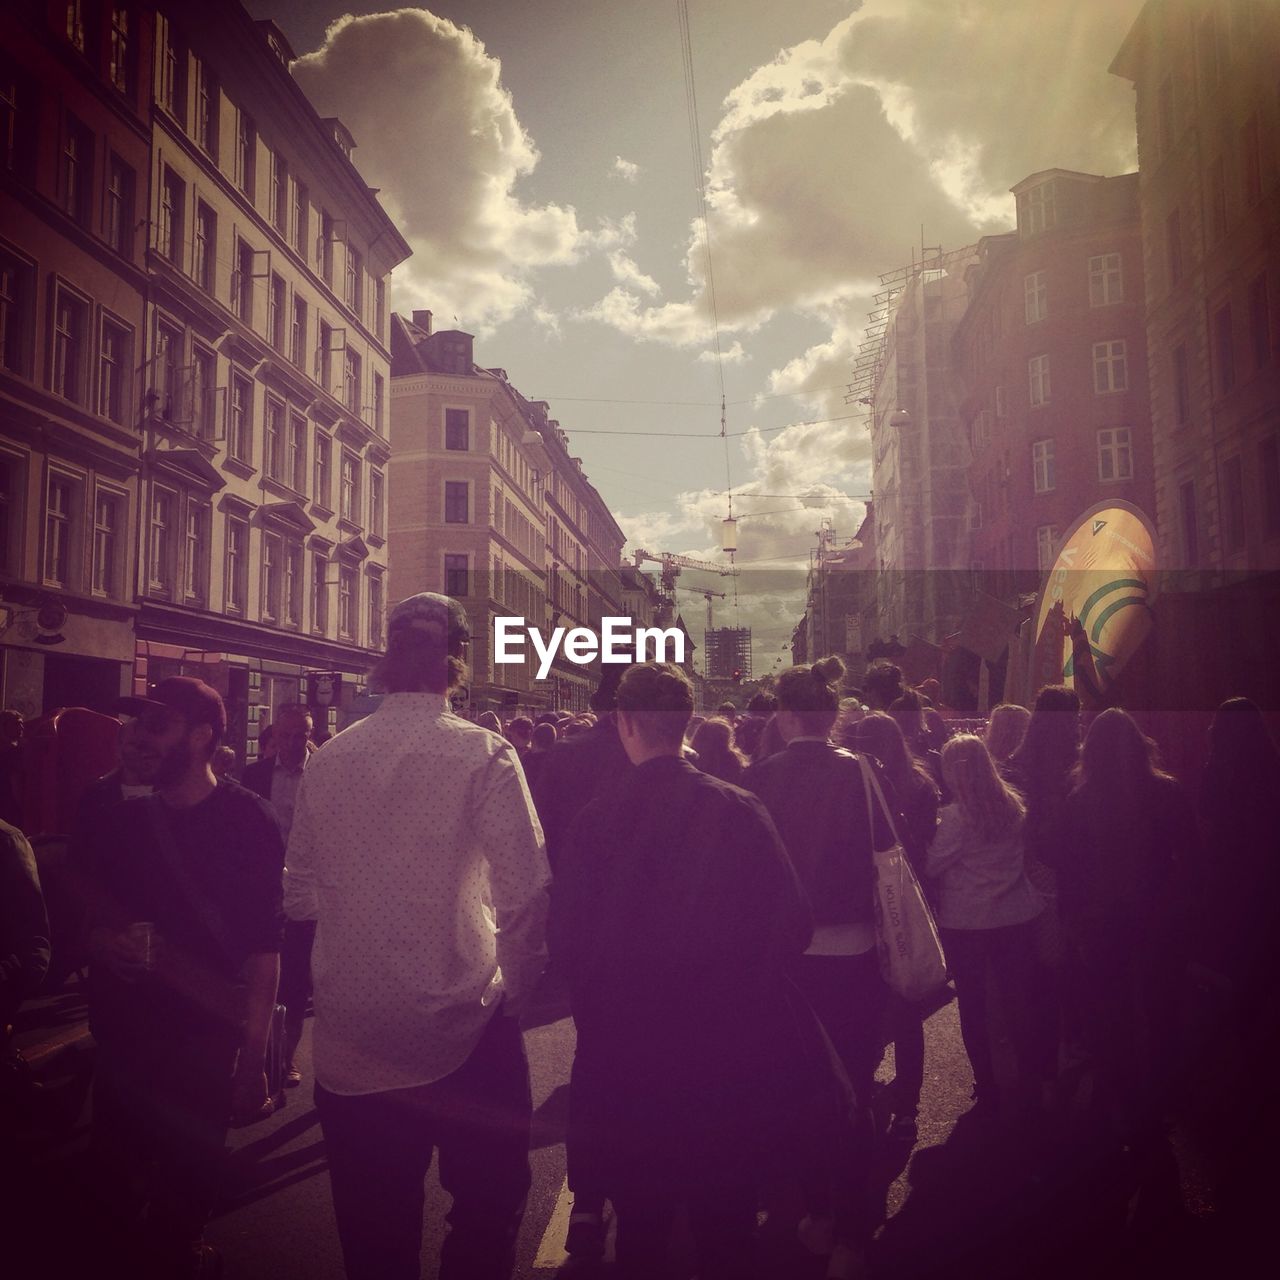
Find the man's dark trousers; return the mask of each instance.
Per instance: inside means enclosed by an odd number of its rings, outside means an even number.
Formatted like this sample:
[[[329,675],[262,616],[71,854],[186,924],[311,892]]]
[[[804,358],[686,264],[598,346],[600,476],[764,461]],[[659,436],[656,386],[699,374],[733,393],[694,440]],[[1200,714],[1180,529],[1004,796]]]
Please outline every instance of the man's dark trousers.
[[[419,1280],[425,1180],[434,1148],[439,1150],[439,1180],[453,1201],[441,1255],[440,1280],[507,1280],[513,1270],[515,1245],[531,1180],[528,1159],[532,1105],[528,1068],[520,1027],[515,1019],[499,1011],[492,1017],[475,1050],[459,1069],[437,1082],[408,1089],[361,1095],[336,1094],[316,1084],[315,1096],[328,1153],[335,1212],[348,1280]]]

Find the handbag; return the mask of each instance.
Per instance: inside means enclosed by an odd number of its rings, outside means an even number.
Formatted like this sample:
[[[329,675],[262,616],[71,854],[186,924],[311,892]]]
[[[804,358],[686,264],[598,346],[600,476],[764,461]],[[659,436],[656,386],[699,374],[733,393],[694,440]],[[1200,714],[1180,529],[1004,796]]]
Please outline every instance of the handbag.
[[[863,757],[859,756],[870,828],[875,874],[875,919],[878,961],[882,975],[890,989],[905,1000],[919,1002],[944,984],[947,976],[945,959],[935,920],[908,860],[893,817],[874,772]],[[895,841],[889,849],[875,850],[874,803],[880,804]]]

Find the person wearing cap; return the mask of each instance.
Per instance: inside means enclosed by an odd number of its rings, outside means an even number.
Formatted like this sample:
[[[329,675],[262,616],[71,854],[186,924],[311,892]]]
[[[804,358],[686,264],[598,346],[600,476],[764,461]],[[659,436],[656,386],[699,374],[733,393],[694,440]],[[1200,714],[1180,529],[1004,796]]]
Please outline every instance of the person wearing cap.
[[[528,1152],[532,1109],[527,1060],[515,1010],[542,974],[549,874],[541,831],[514,748],[504,738],[451,713],[448,693],[463,682],[469,629],[462,606],[443,596],[423,592],[399,602],[388,616],[387,651],[371,680],[385,694],[376,713],[345,729],[310,760],[299,787],[286,863],[286,911],[291,919],[318,922],[313,956],[315,1097],[327,1149],[336,1221],[349,1280],[417,1280],[420,1274],[424,1176],[438,1148],[441,1185],[454,1198],[439,1268],[441,1280],[507,1280],[530,1183]]]
[[[226,712],[219,693],[197,678],[175,677],[161,681],[146,697],[121,698],[115,709],[136,717],[130,731],[136,768],[156,788],[152,795],[123,801],[98,826],[91,861],[97,881],[92,901],[90,1010],[98,1046],[91,1135],[104,1228],[121,1233],[112,1262],[136,1275],[199,1275],[213,1253],[201,1236],[217,1195],[229,1121],[257,1118],[266,1104],[265,1054],[278,977],[281,936],[283,839],[267,803],[233,781],[215,779],[209,763],[226,729]],[[141,1257],[122,1256],[140,1241]]]

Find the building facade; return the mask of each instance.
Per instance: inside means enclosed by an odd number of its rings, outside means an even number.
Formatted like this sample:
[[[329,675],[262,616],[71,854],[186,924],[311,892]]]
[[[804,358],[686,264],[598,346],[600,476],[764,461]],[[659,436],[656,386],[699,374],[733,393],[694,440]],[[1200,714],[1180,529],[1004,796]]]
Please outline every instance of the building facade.
[[[0,8],[0,703],[31,717],[67,705],[106,706],[130,687],[133,656],[139,508],[139,390],[134,372],[146,349],[146,239],[136,224],[144,217],[148,177],[151,65],[149,30],[131,6],[104,7],[91,22],[78,4],[10,3]]]
[[[178,671],[198,673],[218,687],[228,702],[232,742],[253,756],[258,727],[282,701],[311,700],[321,728],[335,729],[357,697],[381,644],[386,591],[390,360],[386,293],[389,272],[410,250],[351,161],[353,139],[337,119],[322,120],[289,74],[293,53],[275,24],[252,21],[235,0],[201,5],[159,5],[154,14],[151,168],[140,213],[149,285],[139,425],[142,469],[136,676],[138,687]]]
[[[390,534],[395,598],[428,589],[460,599],[472,620],[470,710],[585,709],[599,672],[559,656],[546,680],[538,681],[533,663],[495,663],[493,651],[493,617],[518,617],[547,636],[555,627],[598,629],[603,616],[625,616],[620,565],[624,535],[568,447],[568,439],[543,402],[528,400],[515,389],[503,370],[475,365],[473,336],[455,330],[435,331],[429,310],[393,318],[392,440],[394,451]]]
[[[1142,237],[1146,277],[1155,496],[1161,565],[1194,581],[1206,572],[1245,574],[1280,567],[1280,343],[1280,104],[1275,71],[1280,62],[1280,8],[1263,0],[1148,0],[1110,68],[1135,85]]]
[[[960,402],[967,440],[970,556],[977,586],[1008,602],[1038,589],[1055,556],[1060,537],[1093,504],[1114,499],[1133,503],[1154,517],[1151,437],[1147,384],[1144,281],[1136,174],[1107,178],[1059,170],[1034,174],[1014,187],[1018,213],[1017,231],[983,239],[967,272],[969,303],[952,339]]]

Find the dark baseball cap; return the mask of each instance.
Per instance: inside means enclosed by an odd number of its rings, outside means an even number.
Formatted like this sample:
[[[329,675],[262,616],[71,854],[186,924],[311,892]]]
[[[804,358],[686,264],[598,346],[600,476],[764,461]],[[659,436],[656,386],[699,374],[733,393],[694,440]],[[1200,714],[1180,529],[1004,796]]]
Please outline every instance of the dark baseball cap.
[[[434,629],[450,643],[471,638],[469,622],[464,608],[453,598],[430,592],[422,592],[405,598],[393,606],[388,617],[388,633],[409,627],[429,631]]]
[[[130,696],[119,699],[113,706],[114,711],[137,716],[150,709],[161,708],[180,713],[190,725],[209,724],[214,728],[219,738],[225,734],[227,726],[226,710],[222,699],[216,690],[195,677],[179,676],[165,679],[158,683],[146,697]]]

